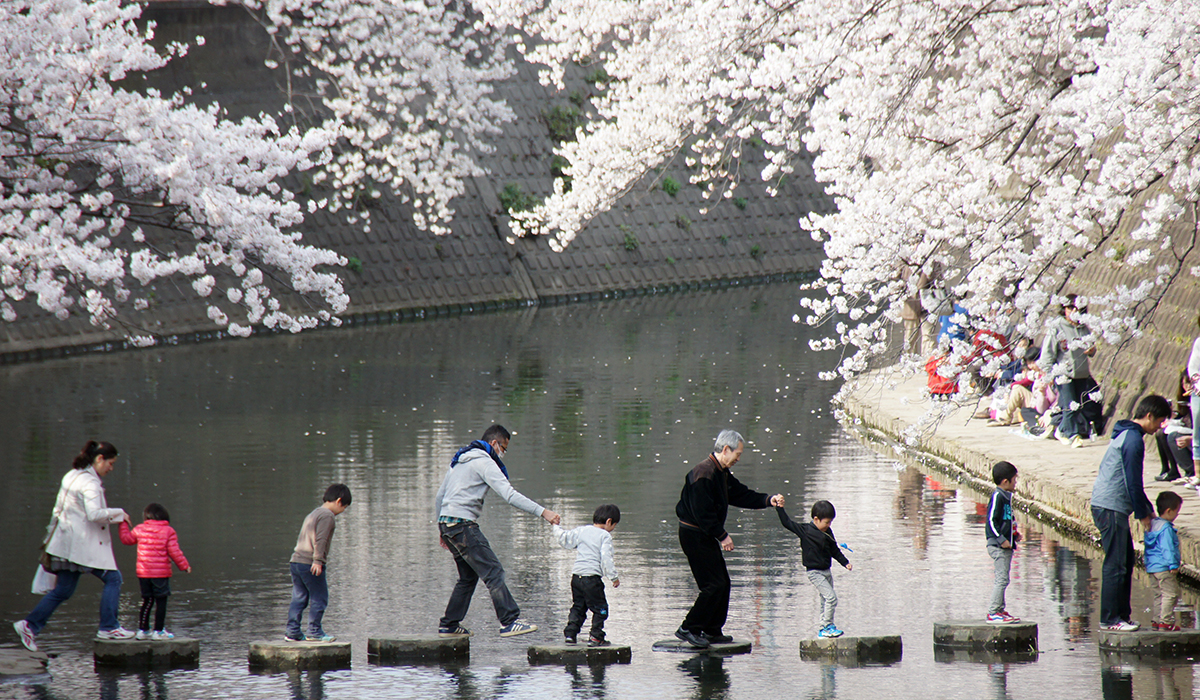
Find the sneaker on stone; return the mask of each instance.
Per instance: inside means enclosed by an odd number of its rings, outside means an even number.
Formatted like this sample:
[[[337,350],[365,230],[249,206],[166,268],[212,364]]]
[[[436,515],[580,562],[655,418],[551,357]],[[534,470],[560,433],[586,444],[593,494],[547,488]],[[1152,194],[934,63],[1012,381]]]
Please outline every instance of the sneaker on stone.
[[[844,633],[832,624],[824,626],[818,633],[818,636],[822,638],[834,638],[842,636]]]
[[[305,641],[316,643],[328,643],[336,641],[336,637],[325,633],[318,635],[308,635]]]
[[[986,614],[986,622],[993,624],[1009,624],[1016,621],[1016,619],[1012,618],[1002,611],[1000,612]]]
[[[589,637],[588,646],[593,647],[609,646],[610,642],[605,639],[602,639],[594,637]]]
[[[707,648],[712,644],[702,635],[681,627],[675,631],[675,637],[695,648]]]
[[[520,620],[517,620],[500,629],[500,637],[510,637],[538,631],[539,627],[535,625],[525,623]]]
[[[161,641],[174,639],[175,635],[172,633],[164,629],[165,630],[157,630],[151,633],[150,638],[157,641]]]
[[[440,637],[446,638],[463,637],[469,637],[474,636],[472,632],[460,624],[455,624],[455,625],[444,627],[439,627],[438,633]]]
[[[577,643],[577,635],[565,635],[565,643],[573,645]]]
[[[24,619],[13,624],[13,626],[18,635],[23,646],[28,650],[32,652],[38,652],[38,647],[35,639],[36,635]]]
[[[1076,435],[1075,437],[1071,438],[1070,443],[1070,447],[1075,448],[1080,448],[1084,446],[1084,441],[1080,436]]]
[[[703,633],[703,637],[708,640],[712,644],[725,644],[730,643],[734,640],[731,636],[720,633],[715,634],[711,634],[707,633]]]
[[[136,640],[149,640],[153,638],[151,632],[147,630],[137,630],[135,637]]]
[[[96,639],[109,640],[126,640],[135,638],[136,633],[120,627],[110,630],[101,630],[97,632]]]
[[[1002,610],[999,614],[1003,616],[1008,623],[1015,623],[1020,621],[1020,618],[1012,615],[1006,611]]]
[[[285,633],[284,641],[291,642],[301,642],[306,641],[306,637],[302,634],[295,636]]]
[[[1117,632],[1130,632],[1137,631],[1140,627],[1138,624],[1125,621],[1120,621],[1112,624],[1102,626],[1102,630]]]
[[[1176,632],[1183,631],[1181,627],[1175,624],[1169,623],[1160,623],[1156,629],[1166,632]]]

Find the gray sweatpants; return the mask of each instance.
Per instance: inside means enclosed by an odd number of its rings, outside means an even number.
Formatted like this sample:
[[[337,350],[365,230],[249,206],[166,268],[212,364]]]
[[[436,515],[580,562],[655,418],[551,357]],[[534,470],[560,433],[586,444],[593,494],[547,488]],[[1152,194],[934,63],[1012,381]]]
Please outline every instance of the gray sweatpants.
[[[820,625],[821,628],[833,624],[834,615],[838,599],[833,587],[832,573],[830,569],[823,570],[807,570],[807,576],[822,597]]]
[[[994,564],[994,584],[988,614],[997,613],[1005,610],[1005,591],[1010,581],[1010,570],[1013,553],[1013,549],[1007,549],[994,545],[987,545],[987,552],[992,557]]]

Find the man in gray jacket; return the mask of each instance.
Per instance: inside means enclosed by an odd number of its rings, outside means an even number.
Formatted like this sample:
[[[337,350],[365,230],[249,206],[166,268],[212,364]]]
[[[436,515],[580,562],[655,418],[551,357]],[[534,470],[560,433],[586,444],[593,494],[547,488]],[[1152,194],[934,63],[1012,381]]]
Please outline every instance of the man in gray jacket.
[[[1079,315],[1087,312],[1086,306],[1079,306],[1075,295],[1070,294],[1062,309],[1062,317],[1050,324],[1043,341],[1039,363],[1055,381],[1062,418],[1056,433],[1060,441],[1072,447],[1082,447],[1084,438],[1098,437],[1103,431],[1102,407],[1094,396],[1100,387],[1091,374],[1089,358],[1095,355],[1095,346],[1084,341],[1089,332],[1080,322]]]
[[[439,623],[439,637],[471,636],[471,632],[460,624],[467,612],[477,582],[482,579],[489,590],[501,627],[500,636],[509,637],[536,631],[539,627],[519,621],[520,609],[507,588],[503,568],[476,522],[482,510],[485,496],[489,488],[495,491],[511,505],[556,525],[562,522],[558,514],[539,505],[516,491],[509,482],[507,470],[501,459],[506,451],[511,435],[503,426],[493,425],[484,432],[481,440],[475,440],[456,453],[435,499],[441,545],[452,553],[459,575],[444,614]]]

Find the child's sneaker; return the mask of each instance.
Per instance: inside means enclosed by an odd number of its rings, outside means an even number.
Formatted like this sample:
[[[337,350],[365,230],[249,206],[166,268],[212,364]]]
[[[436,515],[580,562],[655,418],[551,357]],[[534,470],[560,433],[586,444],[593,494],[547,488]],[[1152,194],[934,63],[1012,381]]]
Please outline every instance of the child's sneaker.
[[[510,637],[520,635],[537,631],[539,629],[537,625],[527,624],[517,619],[508,625],[501,628],[500,633],[500,637]]]
[[[1003,611],[986,614],[986,622],[993,624],[1010,624],[1018,620],[1009,615]]]
[[[120,627],[110,630],[99,630],[95,638],[105,640],[127,640],[135,638],[136,633]]]
[[[589,637],[588,646],[593,647],[609,646],[610,642],[605,639],[602,639],[594,637]]]
[[[172,633],[164,629],[165,630],[156,630],[150,634],[150,639],[157,641],[162,641],[174,639],[175,635]]]
[[[1012,615],[1003,609],[1000,613],[1005,619],[1007,623],[1016,623],[1020,621],[1020,618]]]
[[[438,629],[439,637],[445,638],[464,637],[470,637],[474,634],[468,629],[459,624],[452,625],[454,626],[440,627]]]
[[[565,634],[565,643],[571,645],[577,644],[577,635]]]
[[[336,641],[336,636],[323,633],[319,635],[308,635],[306,641],[314,643],[328,643]]]
[[[148,640],[152,639],[152,633],[147,630],[138,630],[135,637],[136,640]]]
[[[845,633],[831,623],[822,628],[818,633],[818,636],[824,638],[834,638],[842,636]]]
[[[285,633],[284,641],[291,642],[302,642],[306,641],[306,637],[303,633],[293,636],[290,634]]]

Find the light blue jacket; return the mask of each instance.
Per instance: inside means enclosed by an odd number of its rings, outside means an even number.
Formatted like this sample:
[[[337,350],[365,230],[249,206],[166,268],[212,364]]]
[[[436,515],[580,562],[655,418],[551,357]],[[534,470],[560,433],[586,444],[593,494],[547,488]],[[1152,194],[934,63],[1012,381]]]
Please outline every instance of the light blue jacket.
[[[1145,553],[1145,566],[1148,573],[1158,573],[1179,568],[1181,563],[1180,548],[1178,535],[1172,523],[1156,516],[1152,520],[1150,530],[1146,532],[1144,539]]]

